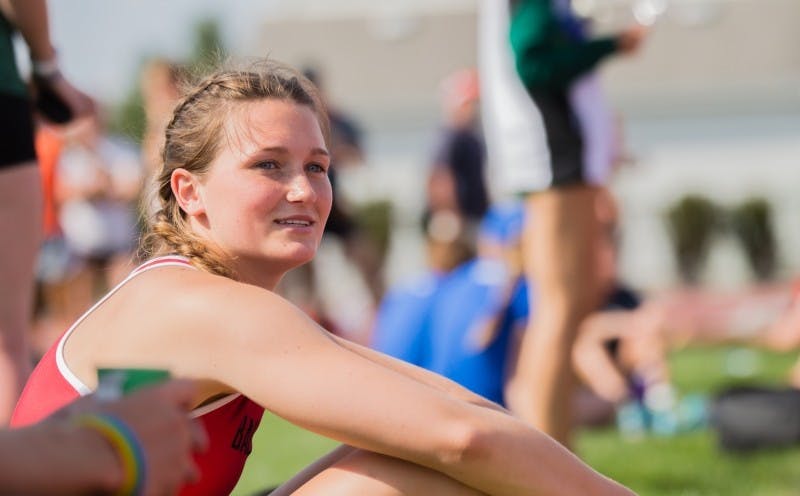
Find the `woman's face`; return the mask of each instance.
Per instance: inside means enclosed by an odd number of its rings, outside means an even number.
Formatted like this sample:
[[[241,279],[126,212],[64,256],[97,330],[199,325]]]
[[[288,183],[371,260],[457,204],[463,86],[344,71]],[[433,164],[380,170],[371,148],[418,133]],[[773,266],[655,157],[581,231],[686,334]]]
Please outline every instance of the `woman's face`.
[[[265,262],[279,274],[311,260],[316,253],[331,206],[332,192],[327,172],[330,165],[330,159],[316,115],[310,107],[285,100],[265,99],[260,101],[244,103],[234,108],[221,137],[220,150],[206,175],[199,181],[198,192],[203,207],[201,215],[195,216],[195,222],[206,235],[236,258],[244,272],[251,268],[260,270]]]

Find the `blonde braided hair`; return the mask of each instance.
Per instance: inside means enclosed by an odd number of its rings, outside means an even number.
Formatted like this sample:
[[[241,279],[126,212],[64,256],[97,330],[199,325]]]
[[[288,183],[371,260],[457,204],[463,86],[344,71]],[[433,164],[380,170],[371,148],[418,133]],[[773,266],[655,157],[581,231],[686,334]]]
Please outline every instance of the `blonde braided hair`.
[[[269,60],[256,63],[246,70],[221,70],[207,77],[184,93],[184,97],[177,104],[165,132],[165,140],[162,153],[162,167],[157,179],[157,191],[160,209],[148,223],[139,247],[139,258],[144,259],[167,254],[178,254],[189,258],[193,265],[208,272],[236,279],[236,275],[231,266],[231,257],[220,248],[193,233],[182,210],[178,204],[171,188],[171,176],[175,169],[182,168],[198,176],[203,176],[218,153],[224,126],[234,106],[246,102],[267,99],[286,100],[309,107],[316,115],[326,143],[330,137],[327,113],[317,90],[311,82],[289,66]]]

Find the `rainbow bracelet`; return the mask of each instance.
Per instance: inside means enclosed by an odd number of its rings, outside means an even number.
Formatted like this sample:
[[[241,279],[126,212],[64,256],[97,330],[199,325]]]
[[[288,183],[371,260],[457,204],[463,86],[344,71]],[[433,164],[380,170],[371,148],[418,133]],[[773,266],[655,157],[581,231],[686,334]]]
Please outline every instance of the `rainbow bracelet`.
[[[101,434],[106,441],[112,446],[121,462],[124,475],[123,484],[115,494],[119,496],[136,496],[142,494],[146,475],[146,468],[143,451],[139,442],[132,430],[121,420],[111,415],[105,414],[80,415],[75,420],[76,424],[92,429]]]

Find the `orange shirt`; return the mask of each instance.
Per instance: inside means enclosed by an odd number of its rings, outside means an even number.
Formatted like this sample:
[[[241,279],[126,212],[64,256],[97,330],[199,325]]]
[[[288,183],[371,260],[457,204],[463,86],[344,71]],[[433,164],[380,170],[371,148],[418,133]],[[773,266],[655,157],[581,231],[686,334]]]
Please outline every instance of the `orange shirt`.
[[[45,239],[60,234],[60,227],[58,221],[58,203],[55,197],[57,175],[56,171],[64,141],[59,133],[44,126],[38,126],[35,136],[35,147],[41,174],[43,193],[43,230]]]

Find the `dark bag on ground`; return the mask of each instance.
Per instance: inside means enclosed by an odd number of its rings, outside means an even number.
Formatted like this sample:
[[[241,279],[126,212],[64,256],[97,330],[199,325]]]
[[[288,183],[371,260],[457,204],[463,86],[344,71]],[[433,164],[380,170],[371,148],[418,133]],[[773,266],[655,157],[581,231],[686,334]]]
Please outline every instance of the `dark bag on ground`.
[[[730,388],[717,395],[711,404],[711,425],[718,435],[721,448],[728,451],[746,451],[767,448],[789,446],[800,442],[800,390],[791,388],[748,387]]]

